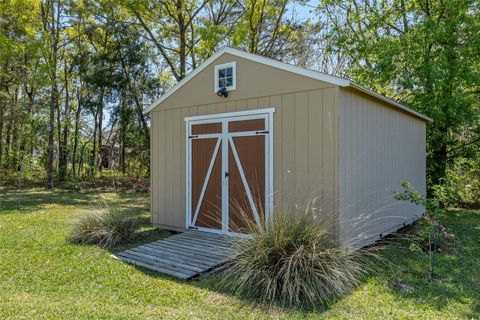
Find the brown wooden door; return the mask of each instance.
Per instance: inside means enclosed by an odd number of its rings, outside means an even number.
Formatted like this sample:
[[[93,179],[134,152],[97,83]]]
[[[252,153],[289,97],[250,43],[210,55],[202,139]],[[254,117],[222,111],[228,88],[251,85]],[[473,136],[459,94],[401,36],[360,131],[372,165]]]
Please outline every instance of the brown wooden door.
[[[222,140],[220,135],[211,137],[205,135],[217,134],[221,134],[222,127],[222,123],[214,123],[212,124],[201,124],[192,126],[191,147],[192,156],[191,165],[191,177],[192,191],[191,198],[192,218],[191,225],[195,227],[199,227],[211,229],[222,230]]]
[[[190,143],[190,203],[189,226],[196,228],[225,233],[249,233],[252,227],[256,227],[264,223],[265,215],[267,172],[267,145],[268,131],[266,127],[266,118],[240,120],[223,119],[213,123],[192,124],[189,134]]]
[[[265,130],[265,122],[263,118],[258,120],[233,121],[228,124],[229,132],[233,134],[229,138],[228,165],[229,174],[228,189],[228,228],[230,232],[245,233],[250,233],[251,228],[263,223],[264,218],[265,190],[265,171],[266,167],[265,154],[265,135],[256,132]],[[245,135],[236,136],[236,133]]]

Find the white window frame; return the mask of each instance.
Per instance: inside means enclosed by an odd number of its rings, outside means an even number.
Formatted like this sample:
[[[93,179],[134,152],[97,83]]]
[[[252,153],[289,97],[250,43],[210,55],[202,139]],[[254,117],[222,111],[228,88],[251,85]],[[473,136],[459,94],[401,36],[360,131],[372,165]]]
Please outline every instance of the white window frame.
[[[222,143],[222,157],[222,170],[225,171],[228,165],[228,143],[230,137],[252,135],[254,132],[248,132],[228,133],[227,125],[229,121],[235,121],[264,118],[265,120],[265,128],[268,132],[265,136],[265,160],[266,164],[265,179],[265,221],[268,225],[273,216],[273,135],[273,114],[276,108],[266,108],[235,112],[185,117],[186,127],[186,197],[186,229],[192,227],[192,220],[195,208],[192,208],[191,199],[192,195],[191,190],[192,186],[191,181],[191,155],[192,151],[191,144],[192,139],[190,138],[192,125],[218,122],[222,122],[222,133],[216,134],[209,134],[197,135],[201,138],[213,138],[222,139],[226,144]],[[222,229],[218,230],[198,227],[194,227],[198,230],[235,236],[250,236],[228,231],[228,184],[223,177],[222,184],[222,194],[226,195],[226,198],[222,199]]]
[[[230,62],[218,65],[215,65],[214,72],[214,82],[215,80],[214,87],[215,88],[214,92],[217,93],[220,88],[218,84],[219,80],[219,70],[228,68],[232,68],[232,86],[226,87],[225,87],[227,91],[232,91],[236,90],[236,83],[237,85],[236,76],[236,61],[231,61],[233,62]]]

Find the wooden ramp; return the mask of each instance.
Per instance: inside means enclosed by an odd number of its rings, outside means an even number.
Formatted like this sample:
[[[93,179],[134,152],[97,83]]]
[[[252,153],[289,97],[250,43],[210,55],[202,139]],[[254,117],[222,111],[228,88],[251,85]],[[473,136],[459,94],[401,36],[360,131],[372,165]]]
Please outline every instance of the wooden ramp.
[[[117,259],[139,266],[156,271],[185,280],[189,279],[198,275],[226,262],[233,256],[235,252],[231,237],[210,233],[195,231],[187,231],[187,232],[170,236],[160,240],[120,252],[112,256]]]

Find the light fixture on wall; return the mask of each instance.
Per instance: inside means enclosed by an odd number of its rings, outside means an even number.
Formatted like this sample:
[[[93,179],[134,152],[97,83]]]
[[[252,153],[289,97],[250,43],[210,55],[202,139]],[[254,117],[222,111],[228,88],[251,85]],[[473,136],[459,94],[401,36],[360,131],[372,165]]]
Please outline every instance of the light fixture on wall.
[[[228,92],[226,88],[224,87],[220,88],[217,92],[217,94],[220,98],[222,96],[226,98],[227,96],[228,98]]]

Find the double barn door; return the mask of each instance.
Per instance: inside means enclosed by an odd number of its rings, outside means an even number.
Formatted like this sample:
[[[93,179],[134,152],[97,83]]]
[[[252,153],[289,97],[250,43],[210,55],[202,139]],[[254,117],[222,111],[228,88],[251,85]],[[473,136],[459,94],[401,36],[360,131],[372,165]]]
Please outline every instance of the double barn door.
[[[271,113],[247,115],[234,113],[227,115],[215,115],[210,117],[187,118],[187,227],[207,231],[228,234],[244,234],[249,233],[251,229],[262,225],[268,217],[270,209],[271,168]]]

